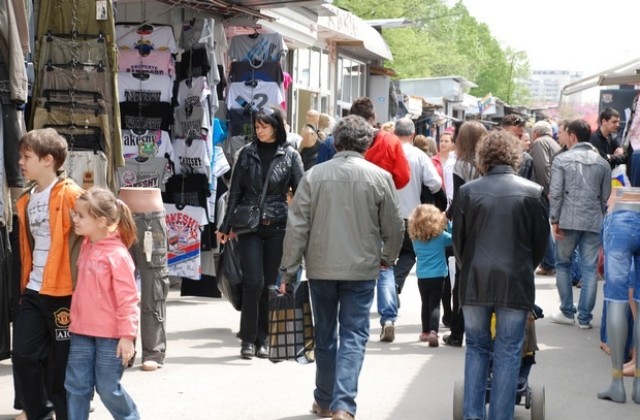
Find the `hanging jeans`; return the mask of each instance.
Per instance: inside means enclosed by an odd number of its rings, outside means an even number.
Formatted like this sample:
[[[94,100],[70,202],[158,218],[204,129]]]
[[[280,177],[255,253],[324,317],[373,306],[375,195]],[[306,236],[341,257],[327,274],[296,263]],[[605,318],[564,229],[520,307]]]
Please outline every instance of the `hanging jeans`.
[[[138,241],[131,247],[130,251],[135,263],[141,282],[141,316],[140,323],[142,347],[142,361],[155,361],[161,366],[164,362],[166,347],[166,300],[169,289],[169,282],[167,262],[167,229],[164,211],[145,213],[133,213],[137,228]],[[153,244],[150,262],[146,258],[144,250],[144,235],[146,231],[152,232]]]

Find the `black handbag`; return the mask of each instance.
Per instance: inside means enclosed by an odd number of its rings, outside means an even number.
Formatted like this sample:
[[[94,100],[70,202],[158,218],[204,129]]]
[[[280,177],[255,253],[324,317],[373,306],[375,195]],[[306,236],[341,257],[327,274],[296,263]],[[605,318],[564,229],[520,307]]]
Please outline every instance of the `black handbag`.
[[[257,231],[260,222],[262,209],[266,196],[269,181],[269,177],[274,166],[275,160],[272,161],[266,175],[258,205],[252,204],[239,204],[234,208],[229,217],[229,225],[236,234],[239,234]]]
[[[310,300],[308,281],[302,281],[292,290],[288,290],[283,294],[276,288],[270,289],[268,318],[269,332],[269,358],[273,363],[285,360],[293,360],[303,364],[315,362],[315,347],[314,330]]]

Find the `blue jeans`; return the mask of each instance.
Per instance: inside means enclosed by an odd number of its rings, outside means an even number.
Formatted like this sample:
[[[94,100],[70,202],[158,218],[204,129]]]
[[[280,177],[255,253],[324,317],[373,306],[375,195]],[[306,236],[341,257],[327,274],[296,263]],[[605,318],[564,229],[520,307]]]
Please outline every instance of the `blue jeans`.
[[[543,269],[556,269],[555,250],[555,243],[552,231],[550,231],[549,234],[547,248],[544,255],[543,259],[540,265]]]
[[[604,287],[605,300],[628,302],[628,288],[634,288],[634,300],[640,300],[640,277],[637,270],[632,269],[640,266],[640,212],[632,211],[616,211],[606,216],[603,228],[603,244],[605,256],[605,264],[604,268],[606,281]],[[630,275],[633,271],[634,275]]]
[[[489,374],[489,367],[492,358],[492,381],[489,405],[489,420],[513,420],[517,386],[521,362],[521,354],[525,333],[525,326],[529,311],[508,308],[475,306],[463,305],[465,323],[466,344],[463,413],[463,419],[485,419],[485,391]],[[493,341],[491,335],[491,316],[496,312],[496,334]]]
[[[571,259],[575,249],[578,249],[580,260],[580,266],[582,274],[582,286],[577,310],[579,323],[583,325],[589,324],[593,317],[592,312],[595,305],[597,289],[596,278],[596,269],[599,249],[601,242],[599,233],[575,230],[563,230],[564,238],[556,241],[556,284],[561,302],[560,309],[565,316],[573,318],[576,312],[573,300],[573,295],[571,273]]]
[[[329,407],[332,411],[344,410],[355,416],[356,410],[355,398],[357,393],[359,375],[364,359],[366,344],[369,338],[370,328],[370,311],[373,301],[375,286],[375,280],[361,281],[309,280],[310,293],[315,324],[316,388],[314,392],[315,399],[321,407]]]
[[[582,275],[580,267],[580,257],[578,253],[577,248],[572,255],[571,260],[571,275],[572,281],[575,281],[576,283],[582,279]],[[555,247],[554,250],[555,252]]]
[[[68,420],[86,420],[89,416],[89,409],[94,387],[105,406],[114,418],[118,420],[134,420],[141,419],[135,403],[120,384],[124,369],[121,358],[115,356],[119,339],[100,338],[81,335],[71,333],[71,345],[66,372],[65,387],[67,392]]]
[[[377,281],[377,306],[381,325],[384,326],[385,322],[390,321],[395,322],[397,317],[398,307],[397,292],[393,266],[386,268],[381,268],[379,272],[379,277]]]

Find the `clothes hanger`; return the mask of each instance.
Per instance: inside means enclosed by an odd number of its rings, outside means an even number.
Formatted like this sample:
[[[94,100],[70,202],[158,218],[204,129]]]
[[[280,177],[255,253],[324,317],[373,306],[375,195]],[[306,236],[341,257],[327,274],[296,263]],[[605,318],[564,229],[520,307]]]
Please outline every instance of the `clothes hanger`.
[[[248,35],[250,39],[257,39],[260,34],[257,29],[257,27],[253,27],[254,32],[253,33]]]

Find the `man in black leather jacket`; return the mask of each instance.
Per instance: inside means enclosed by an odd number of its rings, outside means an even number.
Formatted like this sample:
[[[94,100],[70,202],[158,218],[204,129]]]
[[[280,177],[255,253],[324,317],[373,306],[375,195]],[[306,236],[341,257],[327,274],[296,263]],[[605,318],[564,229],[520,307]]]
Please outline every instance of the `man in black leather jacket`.
[[[545,253],[549,231],[548,214],[542,187],[519,176],[516,171],[522,155],[518,140],[506,130],[497,130],[489,133],[478,145],[478,167],[484,177],[464,184],[459,191],[459,204],[453,217],[453,247],[460,270],[460,298],[465,320],[466,347],[464,401],[464,419],[485,419],[485,391],[489,370],[490,358],[494,359],[489,411],[502,415],[507,412],[513,415],[521,353],[527,316],[533,310],[535,297],[534,271]],[[494,339],[490,331],[492,314],[496,315],[496,330]]]

